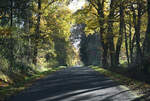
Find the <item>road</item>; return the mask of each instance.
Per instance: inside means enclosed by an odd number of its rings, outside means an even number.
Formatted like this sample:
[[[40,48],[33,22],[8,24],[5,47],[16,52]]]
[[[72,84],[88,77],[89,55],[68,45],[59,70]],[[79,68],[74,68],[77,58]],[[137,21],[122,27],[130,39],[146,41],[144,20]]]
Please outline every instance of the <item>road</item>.
[[[70,67],[72,68],[67,68],[56,72],[40,80],[39,80],[29,88],[17,95],[11,98],[9,101],[131,101],[135,99],[136,97],[128,90],[123,88],[116,82],[102,75],[88,67]]]

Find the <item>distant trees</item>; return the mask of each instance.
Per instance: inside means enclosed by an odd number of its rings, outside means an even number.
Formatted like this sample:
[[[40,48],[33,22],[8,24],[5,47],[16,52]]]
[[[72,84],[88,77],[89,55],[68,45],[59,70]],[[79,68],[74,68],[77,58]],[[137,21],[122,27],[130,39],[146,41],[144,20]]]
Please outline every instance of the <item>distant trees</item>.
[[[100,60],[101,51],[100,53],[100,50],[99,35],[95,34],[91,35],[88,35],[87,38],[85,34],[83,34],[81,35],[80,50],[80,55],[81,59],[85,65],[99,65],[100,63],[99,59]]]
[[[85,64],[83,65],[100,65],[100,61],[99,61],[101,57],[100,58],[101,54],[100,48],[101,46],[99,42],[100,41],[99,37],[100,38],[98,34],[89,35],[87,36],[84,31],[86,26],[85,24],[76,24],[78,25],[74,25],[72,28],[72,29],[71,33],[72,31],[71,39],[73,43],[74,41],[77,46],[79,50],[78,50],[81,61]],[[77,44],[78,43],[80,44]]]

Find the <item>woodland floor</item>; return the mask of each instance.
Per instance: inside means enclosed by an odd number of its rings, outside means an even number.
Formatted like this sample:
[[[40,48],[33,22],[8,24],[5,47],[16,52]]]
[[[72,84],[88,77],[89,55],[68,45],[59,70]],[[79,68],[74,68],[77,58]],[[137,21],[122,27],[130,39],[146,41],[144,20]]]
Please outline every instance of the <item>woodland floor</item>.
[[[107,77],[104,76],[99,73],[88,67],[70,67],[72,68],[68,68],[60,70],[40,80],[39,80],[35,83],[29,88],[19,94],[15,96],[11,97],[9,101],[134,101],[137,97],[128,89],[127,89],[116,82]]]

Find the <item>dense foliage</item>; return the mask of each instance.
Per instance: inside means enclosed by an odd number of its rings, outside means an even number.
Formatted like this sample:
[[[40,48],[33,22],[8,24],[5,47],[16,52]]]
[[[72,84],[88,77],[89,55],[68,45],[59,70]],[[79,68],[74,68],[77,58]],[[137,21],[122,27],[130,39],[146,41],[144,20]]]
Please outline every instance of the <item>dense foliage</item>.
[[[142,71],[147,72],[149,69],[149,62],[150,64],[149,57],[149,38],[150,32],[149,34],[150,27],[149,22],[150,7],[149,0],[86,0],[89,2],[85,5],[84,9],[78,10],[74,15],[77,24],[83,24],[83,22],[86,26],[84,32],[85,30],[86,35],[97,33],[99,33],[100,41],[99,40],[100,45],[101,57],[99,61],[101,61],[103,66],[106,67],[116,67],[125,64],[130,67],[135,67],[134,70]],[[85,47],[87,43],[85,43],[85,46],[83,45]]]
[[[55,67],[60,65],[71,66],[69,65],[74,65],[76,64],[78,60],[76,55],[77,53],[75,49],[70,40],[70,29],[73,23],[72,14],[72,13],[67,6],[69,0],[64,1],[60,0],[22,0],[1,0],[0,3],[0,75],[5,74],[10,74],[15,73],[17,72],[26,74],[30,74],[30,72],[41,71],[45,70],[47,68]],[[0,76],[0,79],[4,80],[3,75],[2,77]]]
[[[73,2],[75,0],[0,0],[0,88],[3,83],[7,84],[25,80],[25,77],[31,77],[35,74],[51,69],[52,67],[63,66],[67,66],[82,65],[82,63],[87,66],[90,65],[98,65],[106,69],[140,80],[143,79],[144,82],[150,82],[148,78],[150,74],[150,0],[86,0],[85,4],[79,9],[77,9],[76,1],[79,2],[83,0],[77,0]],[[75,3],[72,11],[69,7],[69,3]]]
[[[80,41],[79,48],[80,55],[81,59],[85,65],[101,65],[105,67],[120,67],[123,63],[127,67],[133,67],[135,71],[141,71],[147,73],[150,69],[149,65],[150,53],[150,39],[150,4],[149,0],[86,0],[87,2],[82,8],[75,12],[72,12],[68,7],[68,3],[73,0],[22,0],[24,1],[16,0],[0,0],[0,57],[1,58],[0,65],[0,69],[3,73],[16,71],[28,73],[24,71],[30,71],[34,69],[40,70],[44,67],[51,67],[61,65],[73,65],[79,62],[78,58],[78,54],[76,49],[73,44]],[[71,33],[71,28],[74,26],[79,26],[84,24],[84,28],[81,28],[79,32]]]
[[[99,35],[95,34],[92,35],[88,35],[88,37],[87,37],[84,35],[81,36],[80,51],[80,55],[81,59],[84,63],[86,65],[100,65],[100,60],[99,62],[101,54],[100,48],[100,44],[99,41],[100,41],[99,39]]]

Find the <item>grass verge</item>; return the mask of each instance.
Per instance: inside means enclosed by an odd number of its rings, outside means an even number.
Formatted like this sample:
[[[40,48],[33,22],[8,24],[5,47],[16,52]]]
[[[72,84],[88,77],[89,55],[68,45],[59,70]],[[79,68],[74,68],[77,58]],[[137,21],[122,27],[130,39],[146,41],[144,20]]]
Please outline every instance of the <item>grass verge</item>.
[[[7,85],[9,86],[4,87],[0,87],[0,101],[6,101],[10,96],[18,94],[19,92],[24,90],[25,89],[29,87],[36,81],[45,77],[50,74],[59,70],[62,69],[67,68],[63,66],[59,66],[61,67],[53,68],[52,68],[47,71],[35,74],[31,76],[26,76],[25,79],[18,82],[10,85],[6,84]]]
[[[122,85],[124,85],[128,87],[128,88],[134,92],[139,96],[147,96],[149,92],[150,88],[150,84],[147,84],[147,83],[136,80],[129,77],[127,77],[121,74],[113,72],[107,69],[102,68],[98,66],[89,66],[89,67],[102,74],[118,82]],[[148,100],[146,100],[143,101],[147,101]],[[149,100],[148,101],[149,101],[150,101],[150,98]]]

